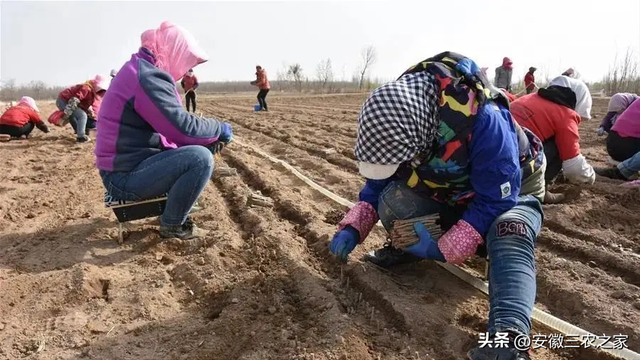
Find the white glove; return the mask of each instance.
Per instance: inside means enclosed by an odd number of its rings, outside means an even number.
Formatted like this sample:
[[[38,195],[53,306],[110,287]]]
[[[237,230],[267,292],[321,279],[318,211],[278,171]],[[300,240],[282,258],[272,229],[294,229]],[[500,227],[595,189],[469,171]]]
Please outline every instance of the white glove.
[[[564,175],[570,183],[579,184],[584,183],[592,185],[595,181],[597,175],[591,165],[587,163],[586,158],[580,154],[579,155],[571,159],[563,161],[562,168]]]

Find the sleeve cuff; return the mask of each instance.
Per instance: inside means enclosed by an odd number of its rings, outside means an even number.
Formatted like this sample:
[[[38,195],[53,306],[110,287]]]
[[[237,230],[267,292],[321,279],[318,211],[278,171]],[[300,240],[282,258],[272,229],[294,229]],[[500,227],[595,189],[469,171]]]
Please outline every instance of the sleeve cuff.
[[[447,262],[454,264],[460,264],[470,257],[474,255],[478,246],[483,243],[483,238],[474,228],[471,224],[463,220],[459,220],[451,229],[441,236],[438,242],[438,247],[443,254]]]
[[[338,230],[342,230],[347,226],[351,226],[357,230],[358,230],[360,237],[358,243],[362,243],[366,238],[374,226],[378,219],[378,214],[371,204],[363,201],[360,201],[353,206],[347,213],[343,219],[338,225]]]

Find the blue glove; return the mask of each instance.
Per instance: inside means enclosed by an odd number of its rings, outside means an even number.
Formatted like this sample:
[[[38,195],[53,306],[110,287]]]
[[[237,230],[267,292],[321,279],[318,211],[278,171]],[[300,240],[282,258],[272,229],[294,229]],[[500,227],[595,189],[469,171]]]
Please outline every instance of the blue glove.
[[[602,136],[606,134],[606,132],[603,127],[599,127],[597,130],[597,134],[598,136]]]
[[[359,238],[359,234],[357,230],[351,226],[347,226],[342,230],[336,233],[329,246],[330,252],[338,256],[342,260],[346,260],[348,256],[355,248],[358,242]]]
[[[423,223],[417,222],[413,226],[415,231],[419,238],[419,242],[404,249],[403,250],[421,258],[446,262],[444,256],[440,250],[439,250],[437,241],[434,239],[426,228]]]
[[[218,140],[226,144],[232,141],[233,139],[233,134],[232,129],[230,124],[225,122],[221,124],[221,132]]]

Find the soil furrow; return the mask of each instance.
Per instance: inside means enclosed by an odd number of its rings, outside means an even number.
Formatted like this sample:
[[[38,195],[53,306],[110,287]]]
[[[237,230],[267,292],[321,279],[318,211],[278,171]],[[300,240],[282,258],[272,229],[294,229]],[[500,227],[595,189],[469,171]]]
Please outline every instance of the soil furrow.
[[[257,177],[247,178],[243,176],[246,185],[242,185],[229,179],[214,180],[221,190],[230,208],[234,209],[231,213],[236,218],[236,222],[243,225],[245,237],[250,237],[254,243],[250,248],[257,249],[266,245],[279,249],[276,257],[279,263],[287,268],[289,273],[297,277],[301,277],[301,270],[300,265],[293,265],[301,260],[300,254],[294,255],[289,250],[299,244],[298,240],[293,244],[287,244],[287,237],[294,241],[300,232],[297,227],[305,216],[290,208],[277,203],[275,207],[275,214],[270,214],[269,209],[252,209],[246,206],[246,198],[251,192],[260,191],[267,196],[271,195],[265,184]],[[368,312],[371,307],[357,292],[357,288],[340,288],[340,281],[334,274],[333,281],[327,284],[318,283],[317,276],[309,276],[306,281],[292,282],[290,286],[295,287],[304,284],[305,288],[313,287],[315,282],[315,293],[330,290],[333,294],[333,300],[338,303],[337,309],[348,316],[360,316]],[[275,215],[291,221],[291,226],[285,226],[289,236],[284,236],[281,230],[275,232],[269,228],[270,218]],[[324,334],[319,334],[326,338],[330,332],[334,334],[339,333],[333,326],[338,325],[338,328],[353,325],[348,321],[341,321],[341,325],[335,324],[328,324]],[[318,303],[311,304],[300,296],[298,306],[313,308],[318,308]],[[228,161],[228,163],[243,172],[242,162],[234,161]],[[321,304],[325,308],[330,309],[334,307],[328,299]],[[374,330],[368,327],[362,331],[369,334]],[[261,264],[265,269],[274,264]],[[345,276],[344,283],[348,284],[349,280]],[[362,320],[355,320],[356,326]],[[323,325],[315,323],[316,327]],[[312,269],[317,268],[311,264]],[[324,277],[324,271],[320,278]],[[306,258],[303,254],[302,259]],[[378,323],[377,327],[382,325]]]

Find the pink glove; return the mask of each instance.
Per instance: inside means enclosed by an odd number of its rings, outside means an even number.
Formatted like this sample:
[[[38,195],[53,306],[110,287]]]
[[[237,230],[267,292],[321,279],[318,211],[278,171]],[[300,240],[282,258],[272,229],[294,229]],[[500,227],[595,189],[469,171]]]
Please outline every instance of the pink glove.
[[[470,224],[463,220],[459,220],[454,226],[439,238],[438,243],[438,247],[443,254],[448,263],[457,264],[461,264],[468,258],[474,255],[478,246],[483,243],[483,238]]]
[[[358,231],[360,236],[359,243],[362,243],[378,220],[378,214],[371,204],[360,201],[353,206],[347,213],[342,221],[338,225],[338,231],[339,231],[350,225]]]

